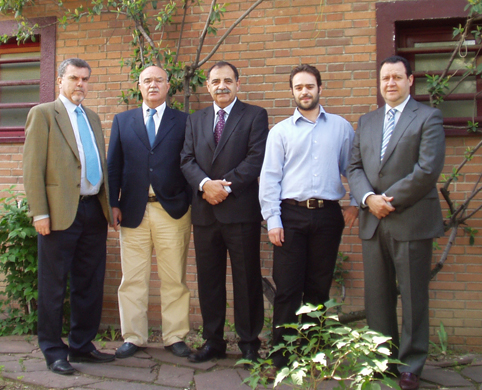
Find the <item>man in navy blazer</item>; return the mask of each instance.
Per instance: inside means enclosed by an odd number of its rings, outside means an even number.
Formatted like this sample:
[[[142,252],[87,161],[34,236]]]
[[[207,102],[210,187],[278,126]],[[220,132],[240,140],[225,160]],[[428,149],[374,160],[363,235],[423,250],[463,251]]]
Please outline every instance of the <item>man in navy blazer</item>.
[[[360,236],[362,240],[365,286],[365,303],[367,320],[369,327],[391,337],[395,347],[392,352],[404,364],[397,367],[401,374],[399,385],[404,390],[416,390],[419,386],[419,378],[427,356],[429,340],[429,287],[433,237],[443,236],[442,214],[436,184],[444,164],[445,140],[441,111],[417,102],[410,97],[410,88],[413,82],[413,77],[409,62],[404,57],[392,56],[382,62],[380,70],[380,91],[386,103],[383,107],[360,118],[353,145],[351,162],[347,172],[350,189],[360,206]],[[400,343],[397,320],[397,281],[400,289],[402,308],[402,329]]]
[[[189,331],[189,306],[190,294],[185,280],[187,254],[191,228],[190,205],[191,191],[180,169],[180,153],[184,143],[186,114],[166,107],[166,98],[169,88],[167,72],[156,66],[149,66],[139,76],[139,86],[143,99],[142,107],[117,114],[113,121],[108,153],[108,163],[110,198],[115,230],[120,228],[121,260],[123,276],[118,292],[121,327],[124,344],[115,352],[118,358],[127,358],[148,343],[148,321],[147,316],[152,250],[156,250],[158,274],[161,281],[160,289],[163,339],[165,347],[177,356],[188,356],[190,351],[183,339]]]
[[[230,254],[234,293],[235,328],[240,338],[239,346],[245,359],[257,360],[260,343],[258,336],[263,326],[263,300],[260,264],[260,223],[262,219],[258,199],[258,180],[263,160],[268,129],[268,117],[265,109],[244,103],[236,98],[240,85],[238,72],[235,66],[226,62],[217,62],[208,72],[207,87],[214,101],[212,105],[191,115],[186,123],[186,138],[182,156],[182,170],[193,190],[192,218],[198,277],[199,298],[203,322],[203,338],[207,340],[202,349],[188,357],[190,361],[199,362],[225,357],[226,343],[223,337],[226,309],[226,272],[227,250]]]

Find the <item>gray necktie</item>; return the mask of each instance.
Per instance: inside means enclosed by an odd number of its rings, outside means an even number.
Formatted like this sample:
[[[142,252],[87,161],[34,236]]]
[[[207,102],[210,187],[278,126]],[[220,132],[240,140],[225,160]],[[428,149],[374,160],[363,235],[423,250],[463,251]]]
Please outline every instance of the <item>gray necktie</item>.
[[[395,125],[395,115],[397,110],[395,109],[390,109],[387,114],[388,115],[388,119],[387,124],[383,132],[383,137],[382,141],[381,154],[380,159],[383,160],[384,155],[394,129]]]
[[[156,109],[149,109],[148,118],[146,126],[147,132],[151,147],[153,146],[155,139],[156,135],[155,130],[155,123],[153,117],[156,113]]]
[[[88,126],[81,109],[78,107],[76,107],[75,111],[77,115],[77,121],[79,133],[82,144],[85,160],[86,177],[89,182],[94,186],[99,182],[100,178],[99,162],[97,154],[96,149],[92,140],[91,132]]]

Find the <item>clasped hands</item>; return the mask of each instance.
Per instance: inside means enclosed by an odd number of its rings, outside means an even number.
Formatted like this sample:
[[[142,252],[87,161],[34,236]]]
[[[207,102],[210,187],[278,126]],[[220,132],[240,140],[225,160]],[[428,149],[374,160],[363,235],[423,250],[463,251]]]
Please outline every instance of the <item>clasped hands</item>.
[[[203,188],[203,193],[202,198],[212,205],[216,205],[221,203],[228,197],[229,193],[224,187],[229,186],[233,183],[222,180],[209,180],[204,183]]]
[[[377,195],[373,194],[366,197],[365,203],[369,208],[370,213],[372,213],[376,218],[381,219],[385,217],[396,209],[390,203],[395,198],[384,195]]]

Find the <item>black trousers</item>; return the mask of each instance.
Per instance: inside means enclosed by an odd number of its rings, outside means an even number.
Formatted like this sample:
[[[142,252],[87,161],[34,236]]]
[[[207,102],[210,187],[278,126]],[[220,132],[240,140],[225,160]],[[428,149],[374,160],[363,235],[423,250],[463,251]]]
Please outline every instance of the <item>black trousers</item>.
[[[96,336],[101,319],[106,256],[107,222],[98,199],[94,196],[79,202],[77,214],[73,223],[68,229],[61,231],[53,231],[48,235],[44,236],[38,235],[38,254],[39,258],[38,269],[39,288],[38,295],[38,336],[39,344],[48,365],[59,359],[66,359],[69,352],[80,353],[89,352],[95,349],[92,341]],[[62,326],[63,305],[69,273],[70,275],[70,299],[71,309],[69,341],[69,347],[61,340]]]
[[[344,224],[343,216],[338,202],[325,202],[325,208],[311,210],[298,206],[281,203],[281,215],[284,231],[284,244],[280,247],[274,246],[274,255],[273,278],[276,285],[276,294],[274,303],[273,324],[273,346],[284,342],[283,335],[290,333],[283,328],[275,328],[280,325],[297,322],[296,312],[303,303],[322,304],[328,300],[335,265]],[[277,352],[273,357],[273,362],[278,368],[287,365],[288,357]]]
[[[232,278],[234,293],[234,306],[235,328],[240,338],[239,347],[243,352],[249,349],[259,350],[260,345],[259,334],[263,328],[264,308],[260,262],[260,223],[246,223],[224,224],[217,222],[208,226],[194,225],[193,229],[198,279],[198,286],[200,306],[203,320],[203,338],[207,340],[208,345],[220,351],[226,351],[226,343],[224,339],[224,330],[226,310],[226,281],[227,251],[229,251],[232,271]]]

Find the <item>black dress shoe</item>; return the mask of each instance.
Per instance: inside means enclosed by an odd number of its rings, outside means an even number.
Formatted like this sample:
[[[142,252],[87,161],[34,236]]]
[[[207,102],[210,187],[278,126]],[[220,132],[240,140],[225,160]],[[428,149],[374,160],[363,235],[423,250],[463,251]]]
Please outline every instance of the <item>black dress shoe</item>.
[[[114,361],[115,359],[114,355],[103,353],[96,350],[86,353],[70,353],[69,357],[69,361],[73,363],[105,363]]]
[[[75,370],[66,359],[59,359],[52,363],[52,364],[48,365],[49,370],[53,372],[54,373],[62,375],[72,375],[75,371]]]
[[[191,353],[188,357],[189,362],[199,363],[208,361],[215,358],[219,359],[226,358],[226,352],[222,351],[216,349],[211,346],[205,344],[201,349],[196,352]]]
[[[125,358],[131,357],[132,356],[138,351],[144,349],[144,347],[139,347],[132,343],[128,342],[124,342],[121,347],[118,348],[115,353],[115,357],[120,359]]]
[[[401,372],[401,377],[399,383],[400,388],[403,390],[417,390],[419,387],[419,378],[420,377],[415,374],[408,372],[403,372],[402,374]]]
[[[249,360],[254,363],[256,363],[258,362],[258,358],[260,358],[259,352],[253,349],[249,349],[247,350],[242,352],[242,358],[248,360]],[[244,366],[245,369],[249,369],[253,366],[250,364],[245,363]]]
[[[181,357],[186,357],[190,355],[191,351],[189,347],[182,341],[180,341],[168,346],[165,346],[165,349],[169,351],[176,356]]]

